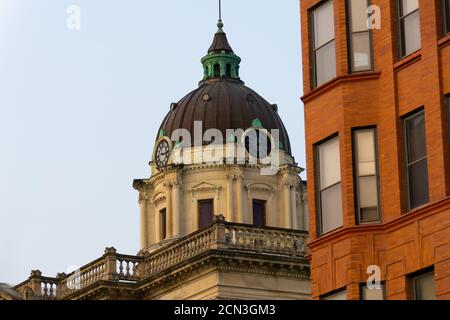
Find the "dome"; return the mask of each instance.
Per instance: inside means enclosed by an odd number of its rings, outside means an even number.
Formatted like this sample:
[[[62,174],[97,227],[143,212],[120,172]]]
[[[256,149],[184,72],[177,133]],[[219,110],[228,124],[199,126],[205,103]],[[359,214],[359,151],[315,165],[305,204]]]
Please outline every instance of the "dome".
[[[192,135],[192,145],[194,145],[194,121],[201,121],[203,133],[209,129],[219,129],[226,140],[226,130],[231,129],[235,130],[240,129],[245,130],[253,126],[256,119],[267,131],[279,129],[280,146],[287,154],[291,155],[291,149],[288,135],[282,121],[277,112],[277,106],[269,103],[256,92],[243,84],[239,77],[239,64],[241,60],[233,51],[222,28],[223,24],[219,20],[219,29],[216,33],[212,44],[202,61],[204,69],[204,77],[197,89],[189,93],[177,103],[172,104],[169,112],[164,119],[159,129],[159,135],[170,137],[175,129],[187,129]]]

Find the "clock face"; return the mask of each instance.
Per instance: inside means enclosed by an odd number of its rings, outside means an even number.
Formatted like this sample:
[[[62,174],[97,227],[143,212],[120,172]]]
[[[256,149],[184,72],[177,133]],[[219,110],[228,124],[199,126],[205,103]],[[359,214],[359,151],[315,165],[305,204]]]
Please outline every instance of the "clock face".
[[[155,160],[157,168],[165,167],[168,163],[169,158],[170,154],[170,149],[169,144],[167,141],[163,140],[158,144],[156,151]]]

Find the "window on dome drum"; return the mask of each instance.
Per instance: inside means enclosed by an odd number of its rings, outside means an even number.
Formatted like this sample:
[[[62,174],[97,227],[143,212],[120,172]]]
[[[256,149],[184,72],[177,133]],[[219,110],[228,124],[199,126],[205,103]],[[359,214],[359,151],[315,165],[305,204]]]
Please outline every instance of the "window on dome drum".
[[[442,0],[443,21],[443,29],[445,34],[449,34],[450,32],[450,0]]]
[[[342,210],[341,181],[340,162],[339,139],[338,137],[334,137],[316,146],[317,179],[316,183],[318,187],[317,206],[318,210],[318,224],[319,228],[318,233],[323,234],[336,229],[343,225]]]
[[[214,67],[214,77],[220,77],[220,66],[219,64],[215,64]]]
[[[227,77],[231,77],[232,73],[231,75],[232,72],[231,71],[231,64],[227,64],[226,67],[226,75]]]
[[[267,158],[271,154],[272,148],[272,142],[270,137],[266,133],[266,131],[258,129],[253,129],[246,133],[244,137],[245,147],[247,152],[253,157],[260,160]]]
[[[167,238],[167,222],[166,209],[162,209],[159,214],[160,214],[159,224],[160,234],[160,239],[163,240]]]
[[[323,300],[347,300],[347,293],[346,289],[344,289],[332,293],[330,294],[323,295],[320,299]]]
[[[432,271],[425,271],[415,275],[409,277],[411,290],[411,300],[436,300],[435,279],[434,274],[434,270]]]
[[[366,283],[362,283],[360,287],[360,300],[385,300],[385,283],[381,283],[379,287],[380,288],[369,288]]]
[[[423,109],[411,115],[404,118],[405,142],[406,150],[406,170],[408,197],[408,205],[410,210],[418,207],[429,202],[429,197],[427,159],[425,122],[425,115]]]
[[[199,200],[198,203],[199,226],[199,229],[207,228],[208,227],[212,224],[213,220],[214,201],[212,199],[208,199],[206,200]]]
[[[419,0],[397,0],[398,5],[399,27],[400,53],[400,57],[402,58],[420,49],[421,47],[420,23],[419,6]]]
[[[314,72],[313,77],[313,84],[315,88],[331,80],[336,77],[336,55],[335,42],[334,19],[334,4],[333,0],[329,0],[311,11],[310,19],[312,25],[311,29],[313,33],[312,36],[312,46],[313,68]]]
[[[266,224],[266,201],[262,200],[258,200],[254,199],[252,204],[253,212],[253,225],[254,225],[258,227],[264,227]]]
[[[369,14],[368,15],[369,0],[347,0],[347,14],[349,41],[350,73],[355,72],[372,70],[372,46],[371,31],[368,26],[368,22]]]
[[[354,158],[355,194],[357,218],[358,223],[364,223],[379,222],[381,219],[379,201],[379,183],[377,158],[376,131],[375,127],[366,129],[358,129],[353,131],[353,152]]]

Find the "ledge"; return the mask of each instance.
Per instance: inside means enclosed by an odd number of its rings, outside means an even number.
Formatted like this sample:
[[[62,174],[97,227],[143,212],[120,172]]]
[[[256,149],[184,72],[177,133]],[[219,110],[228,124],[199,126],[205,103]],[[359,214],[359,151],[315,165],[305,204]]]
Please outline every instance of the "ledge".
[[[401,213],[401,216],[396,219],[383,224],[365,225],[358,225],[350,227],[342,227],[315,239],[309,242],[308,245],[311,251],[315,248],[324,244],[340,238],[345,238],[354,234],[372,232],[387,233],[391,229],[395,230],[405,226],[411,223],[417,219],[426,218],[442,210],[450,208],[450,196],[447,196],[446,198],[406,213]]]
[[[398,71],[404,68],[421,60],[422,55],[422,51],[420,50],[417,51],[403,58],[399,61],[394,64],[394,70]]]
[[[380,77],[381,73],[380,71],[371,71],[369,72],[363,72],[345,75],[337,77],[330,81],[320,86],[309,93],[300,98],[305,103],[327,91],[344,82],[371,80],[376,79]]]
[[[450,44],[450,34],[447,34],[447,35],[438,40],[438,45],[441,50],[443,48]]]

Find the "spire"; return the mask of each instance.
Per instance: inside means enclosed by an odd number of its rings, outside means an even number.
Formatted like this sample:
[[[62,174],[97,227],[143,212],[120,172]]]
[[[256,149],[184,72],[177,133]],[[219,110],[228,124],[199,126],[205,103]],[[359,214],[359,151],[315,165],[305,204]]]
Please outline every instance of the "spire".
[[[208,54],[201,60],[204,70],[204,75],[203,79],[200,83],[200,85],[207,80],[215,78],[228,78],[240,80],[239,75],[239,65],[241,60],[233,51],[223,30],[224,25],[222,21],[221,1],[219,0],[219,19],[217,25],[218,29],[214,37],[212,44],[208,50]]]

